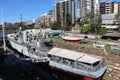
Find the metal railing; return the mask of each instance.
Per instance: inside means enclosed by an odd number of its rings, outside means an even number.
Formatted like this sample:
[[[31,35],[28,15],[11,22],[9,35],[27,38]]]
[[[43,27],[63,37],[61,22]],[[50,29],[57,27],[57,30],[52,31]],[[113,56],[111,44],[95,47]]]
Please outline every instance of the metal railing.
[[[74,63],[70,64],[70,61],[66,62],[59,60],[56,58],[51,60],[54,61],[52,62],[58,63],[62,65],[64,65],[75,69],[82,70],[88,72],[95,72],[101,69],[106,66],[107,66],[107,62],[105,61],[101,63],[97,64],[99,65],[94,66],[88,65],[81,63],[78,64],[77,62],[75,66],[75,61],[74,64],[72,64]]]
[[[93,67],[95,66],[90,66],[83,64],[78,67],[75,67],[78,69],[89,72],[95,72],[106,66],[108,64],[105,62],[101,63],[103,64],[99,63],[97,66]]]

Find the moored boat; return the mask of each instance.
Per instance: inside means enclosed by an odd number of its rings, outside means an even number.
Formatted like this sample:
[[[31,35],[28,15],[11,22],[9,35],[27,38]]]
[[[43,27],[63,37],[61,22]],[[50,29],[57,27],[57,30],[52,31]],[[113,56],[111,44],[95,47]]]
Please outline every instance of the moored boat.
[[[48,52],[48,57],[49,55],[50,60],[49,64],[52,70],[56,70],[60,72],[63,71],[66,73],[73,74],[70,76],[77,76],[75,75],[80,76],[78,77],[82,80],[101,80],[107,68],[107,64],[106,60],[102,57],[99,56],[89,55],[85,53],[82,53],[69,50],[58,48],[54,48]]]
[[[80,43],[83,38],[77,35],[70,33],[66,33],[62,35],[61,38],[65,41],[71,42],[75,43],[80,44]]]
[[[12,47],[18,51],[19,52],[28,57],[32,60],[39,62],[48,62],[49,60],[47,56],[47,52],[52,48],[45,47],[43,43],[46,42],[50,42],[51,40],[48,34],[49,33],[45,33],[45,30],[41,30],[44,32],[40,32],[42,31],[38,29],[32,29],[23,31],[20,30],[15,33],[9,34],[7,36],[10,43]]]

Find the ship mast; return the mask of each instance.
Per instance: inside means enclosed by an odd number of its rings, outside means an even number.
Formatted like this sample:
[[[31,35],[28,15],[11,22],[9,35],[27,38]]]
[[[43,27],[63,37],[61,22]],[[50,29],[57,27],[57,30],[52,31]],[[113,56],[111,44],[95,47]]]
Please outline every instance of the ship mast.
[[[2,25],[3,37],[3,43],[4,51],[6,51],[6,44],[5,39],[4,26],[4,21],[3,12],[3,8],[1,9],[2,21]]]

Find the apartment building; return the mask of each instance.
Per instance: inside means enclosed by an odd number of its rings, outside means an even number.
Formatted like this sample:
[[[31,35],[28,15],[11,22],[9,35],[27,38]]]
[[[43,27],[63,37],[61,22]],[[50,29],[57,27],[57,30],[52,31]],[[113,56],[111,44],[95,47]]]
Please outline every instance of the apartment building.
[[[109,28],[117,28],[118,26],[119,25],[115,25],[114,20],[115,22],[115,14],[114,13],[112,14],[103,14],[102,17],[102,27]]]
[[[77,7],[78,13],[78,17],[86,17],[84,16],[88,13],[95,13],[95,15],[98,11],[99,13],[99,8],[100,4],[99,6],[100,0],[78,0],[77,4],[78,8]]]
[[[45,29],[45,27],[49,27],[51,23],[52,24],[54,21],[54,17],[53,12],[49,12],[49,13],[42,14],[42,15],[34,21],[39,24],[41,24]]]
[[[75,21],[75,1],[73,0],[61,0],[57,1],[54,5],[54,20],[56,21],[60,21],[62,26],[64,26],[66,22],[66,16],[69,14],[71,18],[71,21],[74,25]]]
[[[110,2],[104,2],[100,3],[100,13],[103,14],[114,14],[112,13],[117,14],[118,12],[119,9],[120,11],[120,6],[119,8],[120,3],[118,2],[114,2],[108,1]]]

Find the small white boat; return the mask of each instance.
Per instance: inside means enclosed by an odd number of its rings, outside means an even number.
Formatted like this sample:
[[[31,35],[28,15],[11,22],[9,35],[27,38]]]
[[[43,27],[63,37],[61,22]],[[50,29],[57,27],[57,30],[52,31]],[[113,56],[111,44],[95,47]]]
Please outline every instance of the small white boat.
[[[71,42],[73,42],[79,44],[80,42],[83,38],[77,35],[70,33],[66,33],[62,35],[61,38],[66,41]]]

